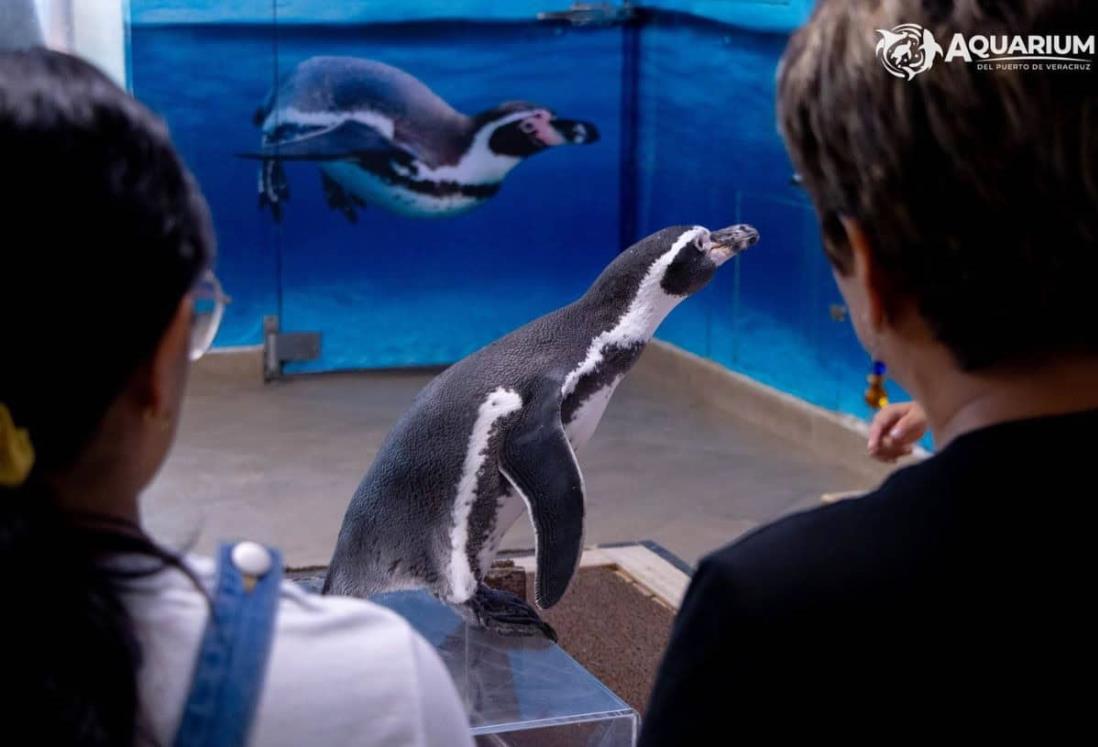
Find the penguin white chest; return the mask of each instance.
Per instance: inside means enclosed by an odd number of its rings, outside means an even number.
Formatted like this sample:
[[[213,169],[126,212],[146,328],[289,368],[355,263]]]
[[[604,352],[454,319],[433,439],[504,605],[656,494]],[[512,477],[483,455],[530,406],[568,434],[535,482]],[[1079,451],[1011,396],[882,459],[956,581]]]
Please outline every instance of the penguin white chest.
[[[505,534],[527,510],[525,502],[510,488],[497,499],[497,512],[494,526],[491,532],[482,545],[478,553],[478,559],[479,567],[484,570],[490,568]]]
[[[345,162],[329,162],[320,166],[325,173],[349,192],[367,203],[380,206],[396,213],[412,217],[436,217],[457,215],[471,210],[483,202],[482,198],[459,193],[435,195],[415,191],[404,186],[387,182],[375,174],[353,163]]]
[[[578,451],[589,441],[597,427],[614,392],[623,377],[619,375],[606,386],[598,390],[585,400],[574,413],[570,421],[564,424],[567,437],[574,449]]]

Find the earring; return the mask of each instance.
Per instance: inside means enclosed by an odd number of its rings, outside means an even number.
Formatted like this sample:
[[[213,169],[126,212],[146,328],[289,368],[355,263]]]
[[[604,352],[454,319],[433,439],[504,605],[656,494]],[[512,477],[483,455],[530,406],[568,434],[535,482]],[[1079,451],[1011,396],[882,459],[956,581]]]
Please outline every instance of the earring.
[[[870,374],[868,375],[867,380],[869,385],[864,394],[864,399],[869,406],[875,410],[879,410],[887,406],[889,402],[886,390],[885,391],[884,382],[887,369],[886,365],[883,361],[873,360]]]

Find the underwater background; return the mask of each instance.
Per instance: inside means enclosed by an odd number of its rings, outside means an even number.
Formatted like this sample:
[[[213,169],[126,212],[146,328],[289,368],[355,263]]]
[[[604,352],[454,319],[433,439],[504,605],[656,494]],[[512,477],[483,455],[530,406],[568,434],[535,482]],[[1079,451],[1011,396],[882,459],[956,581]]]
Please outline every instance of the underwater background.
[[[708,288],[677,307],[656,336],[818,405],[863,417],[871,413],[862,399],[869,362],[837,307],[841,305],[807,196],[792,181],[792,169],[774,125],[775,72],[789,33],[811,11],[809,0],[667,0],[643,5],[629,22],[582,26],[537,20],[537,12],[566,10],[562,0],[491,2],[468,0],[321,2],[317,0],[130,0],[130,75],[134,94],[164,117],[211,204],[219,240],[218,275],[233,300],[216,344],[223,347],[261,343],[263,316],[278,315],[281,330],[321,332],[321,358],[287,367],[288,373],[448,364],[531,319],[577,298],[621,248],[666,225],[751,223],[761,232],[760,244],[723,267]],[[537,102],[562,117],[596,123],[602,138],[592,145],[553,148],[519,165],[504,181],[500,193],[466,215],[429,219],[407,218],[367,205],[354,225],[326,204],[318,170],[311,162],[286,164],[291,196],[280,224],[257,206],[257,162],[236,155],[258,149],[260,134],[251,119],[277,80],[302,61],[322,54],[378,59],[416,76],[458,110],[470,115],[512,98]]]

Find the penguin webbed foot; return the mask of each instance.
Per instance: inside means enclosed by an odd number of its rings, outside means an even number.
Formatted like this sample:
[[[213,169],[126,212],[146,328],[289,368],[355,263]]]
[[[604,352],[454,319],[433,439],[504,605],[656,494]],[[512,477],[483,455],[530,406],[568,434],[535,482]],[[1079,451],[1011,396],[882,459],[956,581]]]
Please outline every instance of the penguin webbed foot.
[[[268,160],[261,163],[259,184],[258,203],[260,209],[269,209],[275,221],[280,223],[283,216],[283,204],[289,200],[290,192],[284,169],[281,163],[275,160]]]
[[[540,633],[554,643],[558,640],[556,630],[542,619],[532,605],[513,593],[493,588],[481,583],[474,596],[458,608],[459,613],[471,624],[507,636],[534,636]]]
[[[283,209],[281,203],[276,201],[272,201],[266,193],[260,192],[258,199],[258,205],[261,210],[268,209],[276,223],[280,223],[283,216]]]
[[[331,208],[341,213],[352,223],[357,223],[358,218],[357,209],[366,207],[366,202],[357,196],[349,193],[340,185],[326,174],[322,173],[321,175],[324,192],[327,203]]]

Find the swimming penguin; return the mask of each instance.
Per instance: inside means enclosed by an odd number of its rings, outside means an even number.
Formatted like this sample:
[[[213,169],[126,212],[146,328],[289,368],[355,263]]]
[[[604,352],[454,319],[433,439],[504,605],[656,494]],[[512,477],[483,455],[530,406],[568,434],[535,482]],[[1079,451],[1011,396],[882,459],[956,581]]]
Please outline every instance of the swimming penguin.
[[[292,159],[319,163],[327,203],[354,222],[359,207],[374,203],[402,215],[417,217],[448,216],[471,210],[497,193],[505,176],[526,157],[561,144],[593,144],[600,136],[592,123],[557,118],[550,109],[526,102],[507,102],[471,117],[460,113],[413,76],[397,68],[373,60],[345,57],[314,57],[299,64],[255,114],[254,123],[262,129],[262,151],[241,156],[261,159],[258,200],[279,220],[289,193],[282,162]]]
[[[504,533],[526,509],[530,515],[536,536],[536,603],[546,609],[561,599],[575,571],[583,544],[585,503],[583,478],[574,453],[590,439],[612,394],[664,318],[680,301],[704,287],[721,264],[759,239],[752,226],[735,225],[712,233],[703,227],[671,227],[647,237],[619,255],[578,301],[533,321],[451,366],[428,384],[390,432],[347,509],[325,583],[324,592],[362,597],[397,589],[426,588],[475,624],[507,634],[553,633],[530,605],[513,595],[487,587],[483,582]]]

